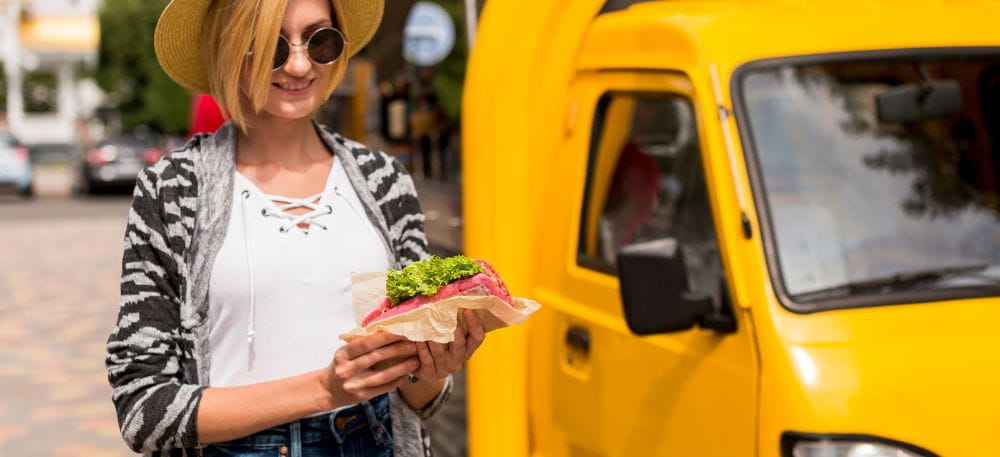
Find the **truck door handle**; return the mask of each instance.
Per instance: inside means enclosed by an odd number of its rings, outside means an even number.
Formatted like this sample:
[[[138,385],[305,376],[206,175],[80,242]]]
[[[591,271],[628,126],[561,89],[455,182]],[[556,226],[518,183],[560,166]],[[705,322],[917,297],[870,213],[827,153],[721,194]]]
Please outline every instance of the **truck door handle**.
[[[565,337],[565,341],[568,346],[585,354],[589,353],[591,341],[589,332],[586,328],[578,326],[571,326],[567,331]]]

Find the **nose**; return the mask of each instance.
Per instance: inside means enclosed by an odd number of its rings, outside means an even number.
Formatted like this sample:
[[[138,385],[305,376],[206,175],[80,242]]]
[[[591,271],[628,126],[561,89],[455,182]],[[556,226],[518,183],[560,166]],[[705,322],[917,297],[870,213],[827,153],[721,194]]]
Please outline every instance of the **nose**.
[[[287,61],[283,69],[284,72],[293,77],[303,77],[307,75],[311,69],[312,63],[304,46],[302,47],[295,46],[290,48],[290,53]]]

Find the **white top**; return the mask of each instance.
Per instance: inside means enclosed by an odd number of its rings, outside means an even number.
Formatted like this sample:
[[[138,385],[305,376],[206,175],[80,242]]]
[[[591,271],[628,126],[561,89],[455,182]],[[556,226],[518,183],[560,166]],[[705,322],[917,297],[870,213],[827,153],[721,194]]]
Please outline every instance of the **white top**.
[[[356,327],[350,287],[351,272],[385,271],[390,267],[382,241],[369,219],[339,160],[334,160],[324,191],[312,197],[293,199],[265,194],[240,173],[236,172],[231,216],[225,239],[214,263],[209,285],[210,351],[210,386],[239,386],[283,378],[322,368],[332,361],[335,350],[344,344],[337,336]],[[284,212],[297,206],[312,210],[300,216]]]

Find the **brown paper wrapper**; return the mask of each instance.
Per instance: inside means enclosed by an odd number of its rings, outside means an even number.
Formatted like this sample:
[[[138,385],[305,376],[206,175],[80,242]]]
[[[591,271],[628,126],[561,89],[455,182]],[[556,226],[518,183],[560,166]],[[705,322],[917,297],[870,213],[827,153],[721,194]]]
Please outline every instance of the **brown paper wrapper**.
[[[465,323],[459,311],[464,308],[474,310],[487,331],[521,323],[541,306],[533,300],[515,297],[513,307],[496,297],[489,294],[485,288],[479,287],[471,290],[462,295],[423,305],[410,311],[375,322],[365,327],[358,327],[348,333],[340,335],[341,339],[347,341],[357,337],[374,334],[381,331],[400,335],[412,341],[432,341],[443,344],[453,341],[455,329],[459,327],[465,330]],[[352,289],[356,318],[359,323],[385,300],[385,272],[352,275]]]

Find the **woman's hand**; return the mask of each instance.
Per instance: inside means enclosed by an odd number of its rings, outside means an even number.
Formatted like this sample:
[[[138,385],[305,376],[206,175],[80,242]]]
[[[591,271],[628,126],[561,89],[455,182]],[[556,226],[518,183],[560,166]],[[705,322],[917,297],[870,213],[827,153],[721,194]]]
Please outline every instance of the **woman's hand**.
[[[462,331],[461,327],[456,327],[454,340],[450,343],[442,344],[429,341],[416,343],[420,369],[412,374],[423,380],[442,379],[461,369],[463,365],[481,345],[485,337],[485,330],[478,316],[473,310],[465,309],[463,311],[466,323],[466,332]]]
[[[350,405],[365,401],[392,390],[396,388],[407,379],[407,375],[418,369],[420,365],[419,360],[413,356],[417,354],[417,344],[406,340],[398,335],[381,332],[376,334],[357,338],[336,351],[333,361],[324,372],[324,383],[331,396],[333,407]],[[378,363],[391,360],[392,364]]]

